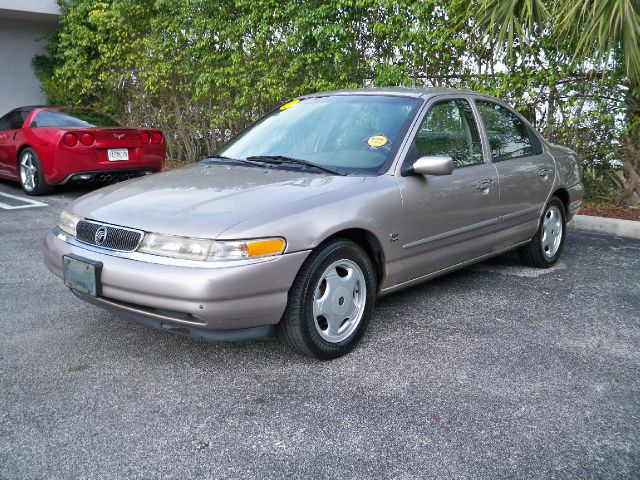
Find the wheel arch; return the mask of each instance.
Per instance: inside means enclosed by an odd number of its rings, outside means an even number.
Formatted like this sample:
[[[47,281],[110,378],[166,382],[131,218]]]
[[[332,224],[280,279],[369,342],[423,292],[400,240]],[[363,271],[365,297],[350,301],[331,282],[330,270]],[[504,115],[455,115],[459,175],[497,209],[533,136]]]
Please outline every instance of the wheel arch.
[[[26,143],[22,145],[17,149],[16,160],[16,171],[19,179],[20,171],[20,160],[21,156],[24,151],[25,150],[29,148],[35,152],[35,148],[33,148],[30,144]]]
[[[39,152],[32,144],[28,143],[23,143],[17,150],[16,160],[17,174],[18,180],[20,175],[19,171],[20,167],[20,158],[23,152],[27,149],[31,149],[34,153],[39,163],[43,177],[46,183],[50,182],[50,176],[52,173],[52,167],[51,163],[46,161],[47,156],[47,152],[42,152],[42,146]],[[55,183],[48,183],[51,185]]]
[[[558,197],[561,201],[564,207],[565,211],[565,215],[569,215],[569,208],[570,198],[568,190],[562,187],[556,189],[553,194],[552,196]]]
[[[383,248],[378,238],[369,230],[362,228],[348,228],[333,233],[322,241],[322,243],[339,238],[345,238],[350,240],[357,244],[365,251],[372,261],[376,270],[376,274],[378,282],[378,290],[382,284],[385,276],[385,260]]]

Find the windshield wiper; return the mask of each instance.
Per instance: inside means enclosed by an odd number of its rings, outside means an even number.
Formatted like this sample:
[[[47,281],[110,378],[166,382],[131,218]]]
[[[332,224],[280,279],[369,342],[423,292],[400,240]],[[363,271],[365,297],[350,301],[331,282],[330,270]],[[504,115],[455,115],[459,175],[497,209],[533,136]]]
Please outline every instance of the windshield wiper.
[[[246,164],[253,166],[263,167],[263,165],[259,162],[252,161],[249,159],[242,159],[229,157],[221,155],[209,155],[204,157],[205,160],[216,160],[216,159],[230,162],[234,162]]]
[[[254,155],[246,158],[247,161],[258,161],[270,163],[293,163],[302,165],[324,171],[335,175],[346,176],[347,174],[337,169],[320,165],[306,160],[280,155]]]

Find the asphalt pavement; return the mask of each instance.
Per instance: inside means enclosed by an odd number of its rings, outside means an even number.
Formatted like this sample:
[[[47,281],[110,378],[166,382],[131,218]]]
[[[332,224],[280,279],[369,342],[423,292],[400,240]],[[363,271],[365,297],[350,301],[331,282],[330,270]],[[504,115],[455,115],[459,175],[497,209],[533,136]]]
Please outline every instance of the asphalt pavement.
[[[297,356],[276,340],[239,344],[208,344],[156,331],[80,302],[42,265],[41,240],[66,204],[84,192],[70,188],[36,200],[43,205],[30,204],[15,185],[0,181],[0,479],[223,478],[569,478],[637,478],[640,467],[640,240],[571,231],[561,261],[551,270],[521,268],[515,255],[506,255],[378,300],[376,313],[361,345],[346,357],[325,363]]]

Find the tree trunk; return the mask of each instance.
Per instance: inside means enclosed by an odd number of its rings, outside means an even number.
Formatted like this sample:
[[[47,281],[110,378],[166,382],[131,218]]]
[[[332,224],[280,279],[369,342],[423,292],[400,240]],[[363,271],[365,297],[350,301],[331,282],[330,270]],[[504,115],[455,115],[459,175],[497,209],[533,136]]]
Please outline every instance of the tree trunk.
[[[625,100],[627,111],[627,123],[628,129],[623,139],[624,143],[622,159],[624,170],[624,181],[623,186],[630,197],[628,202],[632,205],[640,205],[640,176],[639,172],[640,168],[640,85],[632,84],[629,89],[626,95]]]

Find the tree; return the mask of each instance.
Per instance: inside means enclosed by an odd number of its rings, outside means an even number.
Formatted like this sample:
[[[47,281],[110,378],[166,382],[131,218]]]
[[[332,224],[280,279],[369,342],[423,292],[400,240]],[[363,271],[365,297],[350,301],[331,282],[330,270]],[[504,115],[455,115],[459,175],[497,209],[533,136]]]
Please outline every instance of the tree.
[[[632,203],[640,204],[640,109],[640,2],[636,0],[580,0],[476,0],[468,10],[465,17],[476,25],[499,46],[507,50],[507,59],[513,59],[513,49],[527,49],[540,36],[550,33],[557,41],[558,48],[566,50],[575,59],[585,59],[592,67],[593,77],[603,77],[608,69],[616,70],[626,77],[625,103],[626,107],[626,128],[623,134],[623,148],[621,157],[624,167],[624,177],[620,180]]]
[[[331,2],[316,0],[227,0],[216,2],[203,0],[60,0],[62,15],[58,30],[52,37],[45,55],[33,59],[37,74],[52,103],[91,105],[111,112],[124,123],[160,128],[165,132],[169,159],[194,161],[218,147],[254,119],[294,97],[318,91],[369,86],[430,86],[471,88],[502,98],[528,117],[549,140],[564,144],[577,151],[584,161],[583,177],[588,198],[616,201],[620,190],[611,179],[619,160],[630,166],[631,139],[633,112],[627,71],[622,60],[631,56],[614,42],[600,58],[594,54],[597,44],[577,41],[572,35],[560,34],[565,16],[586,14],[584,9],[559,16],[559,8],[548,0],[475,0],[469,15],[469,0],[338,0]],[[600,30],[605,27],[589,27],[585,18],[580,23],[584,31]],[[633,182],[633,169],[622,179]],[[589,61],[574,52],[589,52]],[[591,0],[575,5],[594,5]],[[620,41],[628,46],[634,40]]]

